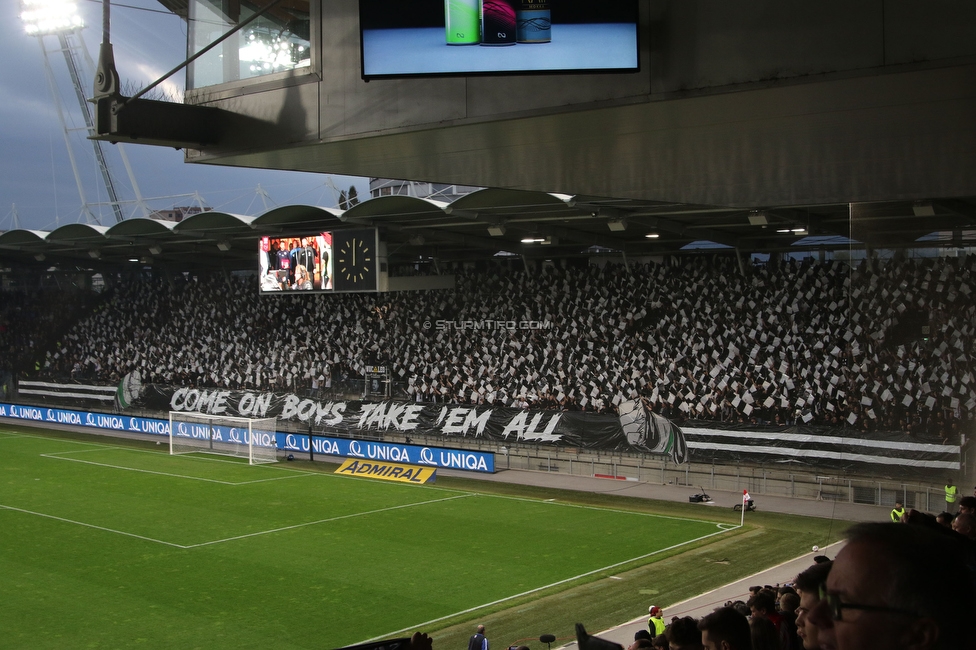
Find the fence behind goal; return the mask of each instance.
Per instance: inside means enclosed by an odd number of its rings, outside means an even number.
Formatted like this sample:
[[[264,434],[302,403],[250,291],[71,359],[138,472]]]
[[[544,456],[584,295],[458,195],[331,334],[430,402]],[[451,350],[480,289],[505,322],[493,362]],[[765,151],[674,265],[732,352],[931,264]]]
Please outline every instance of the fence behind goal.
[[[170,430],[170,454],[182,454],[198,452],[220,454],[248,459],[250,465],[277,461],[276,432],[277,418],[254,419],[223,416],[209,416],[196,413],[169,412]]]

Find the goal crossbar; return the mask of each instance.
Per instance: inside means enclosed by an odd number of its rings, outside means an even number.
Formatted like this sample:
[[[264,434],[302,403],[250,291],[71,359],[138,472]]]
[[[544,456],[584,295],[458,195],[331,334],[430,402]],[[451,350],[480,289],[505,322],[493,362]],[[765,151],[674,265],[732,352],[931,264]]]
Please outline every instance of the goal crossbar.
[[[246,418],[171,411],[169,415],[170,430],[169,441],[171,455],[200,452],[231,456],[248,459],[249,465],[277,462],[276,428],[277,418]]]

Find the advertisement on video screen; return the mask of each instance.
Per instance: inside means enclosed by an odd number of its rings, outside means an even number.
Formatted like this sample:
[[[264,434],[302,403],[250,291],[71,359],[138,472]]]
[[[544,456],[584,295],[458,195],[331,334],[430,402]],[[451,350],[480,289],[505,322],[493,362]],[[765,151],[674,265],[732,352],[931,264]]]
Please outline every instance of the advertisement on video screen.
[[[365,79],[410,76],[614,71],[631,72],[639,70],[638,43],[638,8],[635,0],[611,3],[537,0],[422,0],[410,3],[396,3],[389,0],[360,0],[360,16],[363,75]]]

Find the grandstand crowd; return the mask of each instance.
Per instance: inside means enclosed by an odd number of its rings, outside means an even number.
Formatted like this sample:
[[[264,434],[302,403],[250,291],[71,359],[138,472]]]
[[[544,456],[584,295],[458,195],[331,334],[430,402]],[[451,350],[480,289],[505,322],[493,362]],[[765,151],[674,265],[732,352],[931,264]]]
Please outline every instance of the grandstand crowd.
[[[976,368],[974,364],[976,261],[973,257],[876,260],[855,265],[809,260],[756,264],[742,271],[732,256],[670,258],[661,264],[546,265],[531,273],[498,266],[457,265],[455,290],[359,294],[258,296],[253,275],[168,280],[143,278],[120,281],[95,307],[34,353],[38,376],[112,384],[138,368],[143,382],[269,391],[322,392],[335,379],[362,377],[367,365],[386,365],[409,400],[611,412],[624,400],[644,398],[654,410],[674,420],[696,419],[748,424],[844,426],[862,430],[905,431],[952,439],[976,411]],[[26,327],[4,302],[2,343],[23,350],[36,322]],[[28,307],[58,316],[62,303],[49,298]]]

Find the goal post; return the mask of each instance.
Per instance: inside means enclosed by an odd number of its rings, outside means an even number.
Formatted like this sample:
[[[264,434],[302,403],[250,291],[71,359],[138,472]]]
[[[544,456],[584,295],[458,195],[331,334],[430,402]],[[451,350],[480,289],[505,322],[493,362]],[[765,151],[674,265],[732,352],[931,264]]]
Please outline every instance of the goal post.
[[[169,415],[169,442],[171,455],[199,452],[231,456],[248,459],[249,465],[277,462],[276,428],[277,418],[246,418],[171,411]]]

